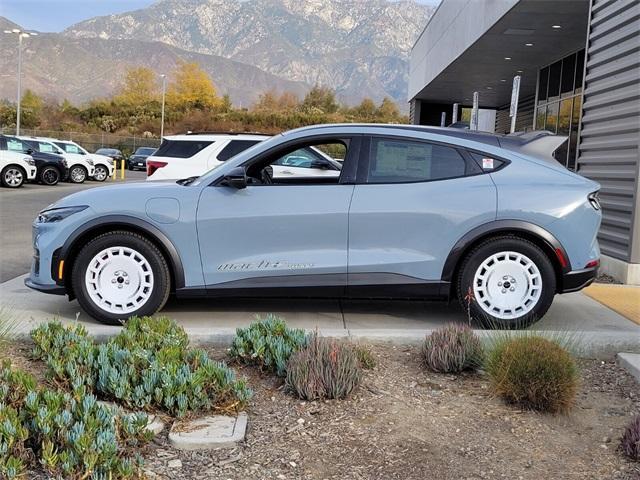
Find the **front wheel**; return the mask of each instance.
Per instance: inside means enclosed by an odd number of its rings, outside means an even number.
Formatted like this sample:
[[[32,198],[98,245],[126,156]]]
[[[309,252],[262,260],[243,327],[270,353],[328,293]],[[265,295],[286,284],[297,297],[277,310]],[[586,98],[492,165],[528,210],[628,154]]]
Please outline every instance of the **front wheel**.
[[[116,231],[103,234],[90,241],[79,253],[72,267],[72,288],[82,308],[93,317],[103,323],[116,325],[132,316],[153,315],[165,305],[170,292],[170,272],[165,258],[155,245],[144,237],[134,233],[125,231]]]
[[[40,181],[45,185],[51,186],[55,185],[59,182],[60,178],[60,173],[56,167],[48,166],[43,169],[40,175]]]
[[[5,167],[0,174],[0,179],[2,186],[10,188],[18,188],[23,185],[26,178],[26,173],[20,166],[10,165]]]
[[[485,328],[507,329],[526,328],[544,316],[551,304],[556,291],[556,278],[554,268],[546,254],[536,244],[514,236],[502,236],[487,240],[476,247],[465,257],[458,276],[457,291],[458,298],[463,308],[468,311],[473,319],[480,322]]]
[[[102,182],[104,182],[108,176],[108,170],[105,166],[101,165],[97,165],[95,168],[93,179],[97,181]]]
[[[87,176],[87,170],[83,166],[77,165],[71,168],[69,174],[69,180],[73,183],[81,184],[86,180]]]

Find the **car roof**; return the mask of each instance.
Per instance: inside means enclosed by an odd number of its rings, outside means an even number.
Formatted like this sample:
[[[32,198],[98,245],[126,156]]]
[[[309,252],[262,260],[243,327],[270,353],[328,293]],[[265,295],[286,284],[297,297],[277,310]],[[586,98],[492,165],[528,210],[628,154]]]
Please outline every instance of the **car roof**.
[[[178,141],[190,141],[207,140],[216,141],[229,139],[242,140],[255,140],[262,141],[269,137],[269,135],[258,133],[240,133],[218,132],[199,132],[197,133],[190,133],[175,135],[167,135],[162,138],[164,139]]]
[[[551,132],[545,130],[525,132],[519,132],[512,134],[501,134],[447,127],[437,127],[407,124],[381,124],[359,123],[344,123],[342,124],[324,124],[304,127],[282,133],[286,135],[294,133],[322,133],[322,129],[342,129],[346,132],[365,134],[380,134],[381,130],[385,130],[390,134],[396,133],[405,136],[410,136],[411,132],[428,133],[448,137],[467,140],[515,151],[522,151],[526,149],[532,144],[537,143],[546,137],[552,136],[557,137],[565,137],[555,135]]]

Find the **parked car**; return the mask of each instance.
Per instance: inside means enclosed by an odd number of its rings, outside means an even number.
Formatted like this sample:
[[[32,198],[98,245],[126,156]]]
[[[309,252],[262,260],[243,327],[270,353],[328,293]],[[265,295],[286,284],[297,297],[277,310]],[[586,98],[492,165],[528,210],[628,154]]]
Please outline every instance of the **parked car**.
[[[83,155],[78,154],[68,153],[56,144],[53,139],[42,137],[27,137],[19,136],[20,140],[31,140],[38,141],[39,144],[42,144],[42,148],[47,150],[50,148],[52,152],[63,157],[67,164],[69,171],[67,181],[74,183],[82,183],[88,178],[94,174],[94,165],[92,160]]]
[[[596,235],[601,221],[598,184],[564,168],[550,156],[565,139],[543,131],[520,135],[497,135],[467,130],[400,125],[351,125],[319,125],[295,130],[263,141],[201,176],[170,182],[150,182],[111,186],[74,193],[39,213],[33,228],[35,255],[27,286],[45,292],[77,298],[82,308],[101,322],[114,323],[135,315],[152,315],[162,308],[171,292],[179,297],[285,296],[457,298],[473,319],[489,327],[510,328],[528,325],[543,317],[556,294],[576,291],[590,284],[597,275],[600,254]],[[274,177],[271,170],[285,157],[308,146],[332,152],[337,146],[347,150],[340,177]]]
[[[147,158],[155,153],[157,149],[152,147],[139,147],[127,160],[127,168],[130,170],[146,170],[146,164]]]
[[[117,162],[114,164],[117,169],[120,165],[120,161],[126,160],[125,155],[119,149],[111,148],[101,148],[96,150],[95,154],[104,156],[108,157]]]
[[[0,135],[0,184],[4,187],[13,188],[17,188],[23,185],[25,181],[36,179],[37,170],[35,160],[29,155],[22,152],[23,151],[8,150],[7,139]]]
[[[86,156],[88,162],[92,162],[94,166],[94,173],[89,175],[94,180],[101,182],[103,182],[112,175],[114,170],[113,159],[104,155],[92,154],[78,144],[72,141],[54,140],[54,143],[69,154]]]
[[[67,163],[63,156],[53,153],[53,147],[45,142],[40,142],[36,140],[26,140],[12,136],[4,136],[8,150],[15,151],[28,154],[34,159],[37,170],[35,181],[50,186],[56,185],[59,181],[63,181],[68,177],[69,171]]]

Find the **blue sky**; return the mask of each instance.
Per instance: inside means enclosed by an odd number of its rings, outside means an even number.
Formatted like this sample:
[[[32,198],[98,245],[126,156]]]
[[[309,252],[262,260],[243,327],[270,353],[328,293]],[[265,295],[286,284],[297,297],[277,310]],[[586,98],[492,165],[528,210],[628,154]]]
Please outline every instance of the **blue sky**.
[[[75,23],[96,16],[113,14],[143,8],[153,3],[156,0],[0,0],[0,15],[5,17],[25,28],[47,32],[58,32]],[[436,5],[440,0],[416,0],[422,3]]]

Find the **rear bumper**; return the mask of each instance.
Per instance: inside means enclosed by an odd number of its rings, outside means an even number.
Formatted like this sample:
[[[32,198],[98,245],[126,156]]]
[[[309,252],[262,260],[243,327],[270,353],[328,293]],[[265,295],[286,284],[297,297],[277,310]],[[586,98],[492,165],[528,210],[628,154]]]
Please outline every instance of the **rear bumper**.
[[[595,279],[598,273],[598,267],[584,269],[573,271],[563,274],[561,288],[558,293],[569,293],[578,291],[590,285]]]
[[[65,295],[66,291],[64,286],[56,285],[49,285],[39,284],[33,281],[29,278],[26,278],[24,282],[25,285],[30,288],[44,293],[59,295]]]

